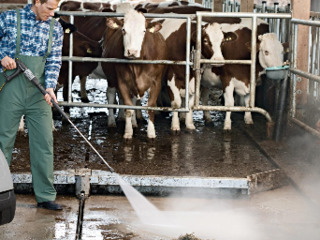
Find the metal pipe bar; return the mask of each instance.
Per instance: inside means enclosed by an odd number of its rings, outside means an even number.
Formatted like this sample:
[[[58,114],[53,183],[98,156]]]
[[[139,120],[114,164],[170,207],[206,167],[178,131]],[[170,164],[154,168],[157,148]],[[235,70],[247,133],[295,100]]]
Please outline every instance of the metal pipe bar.
[[[132,60],[113,58],[99,58],[83,57],[79,57],[75,56],[71,57],[63,56],[62,59],[64,61],[73,60],[71,61],[78,62],[108,62],[121,63],[140,64],[167,64],[180,65],[184,65],[188,64],[192,66],[193,62],[181,61],[159,60]]]
[[[189,88],[190,70],[190,65],[194,64],[193,63],[189,64],[190,60],[191,43],[191,19],[189,18],[187,18],[186,29],[186,51],[186,55],[185,76],[185,108],[188,109],[189,109]]]
[[[292,68],[290,68],[291,73],[298,75],[303,77],[317,82],[320,83],[320,76],[315,75],[304,71]]]
[[[197,31],[196,46],[195,63],[195,75],[196,83],[195,81],[196,86],[195,91],[195,106],[197,107],[199,106],[200,92],[201,71],[201,62],[202,64],[201,57],[201,32],[202,26],[201,28],[202,17],[201,15],[197,15]]]
[[[124,17],[125,14],[124,13],[104,12],[89,12],[75,11],[69,12],[71,11],[58,11],[57,14],[64,16],[87,16],[106,17]],[[147,18],[158,18],[162,19],[167,18],[181,19],[185,19],[189,18],[193,19],[197,16],[194,14],[160,14],[146,13],[143,15]]]
[[[312,134],[312,135],[317,137],[320,138],[320,132],[309,126],[296,118],[290,118],[290,122],[291,121],[305,130]]]
[[[280,18],[291,19],[292,17],[292,15],[288,13],[276,13],[278,14],[271,13],[247,13],[243,12],[235,13],[231,12],[227,13],[217,12],[211,13],[213,12],[197,12],[197,15],[199,15],[203,17],[235,17],[246,18],[250,18],[254,16],[258,18]]]
[[[66,56],[62,56],[62,61],[66,61],[71,60],[75,62],[109,62],[122,63],[143,64],[161,64],[184,65],[188,64],[189,65],[193,65],[193,62],[189,61],[189,62],[185,61],[181,61],[161,60],[130,60],[114,58],[104,58],[84,57],[73,56],[71,57]],[[251,60],[219,60],[199,59],[200,63],[211,64],[251,64]]]
[[[67,101],[70,102],[72,102],[71,88],[72,84],[72,72],[73,66],[72,68],[73,62],[70,60],[68,60],[68,67],[69,65],[68,74],[68,87],[69,85],[68,92],[68,97]],[[73,54],[73,36],[72,32],[69,36],[69,58],[72,58]],[[74,17],[72,16],[70,16],[70,23],[73,24],[74,24]]]
[[[311,26],[315,26],[320,27],[320,21],[310,20],[304,20],[293,18],[291,19],[291,23],[295,24],[306,25]]]
[[[179,109],[168,107],[152,107],[144,106],[126,105],[106,104],[91,103],[73,102],[69,103],[64,101],[60,102],[59,103],[60,106],[79,107],[85,107],[104,108],[115,108],[124,109],[141,110],[145,110],[164,111],[170,111],[183,112],[187,112],[190,110],[187,108],[179,108]]]
[[[256,52],[257,46],[256,40],[257,32],[257,20],[256,16],[253,16],[252,20],[252,24],[251,43],[251,67],[250,72],[250,94],[249,105],[250,107],[254,107],[255,103],[255,99],[256,81],[256,56],[257,50]]]
[[[194,111],[200,110],[203,111],[223,111],[242,112],[256,112],[261,114],[265,116],[268,121],[269,122],[273,122],[272,119],[267,111],[261,108],[257,107],[253,107],[235,106],[231,107],[221,106],[200,106],[198,107],[194,107]]]

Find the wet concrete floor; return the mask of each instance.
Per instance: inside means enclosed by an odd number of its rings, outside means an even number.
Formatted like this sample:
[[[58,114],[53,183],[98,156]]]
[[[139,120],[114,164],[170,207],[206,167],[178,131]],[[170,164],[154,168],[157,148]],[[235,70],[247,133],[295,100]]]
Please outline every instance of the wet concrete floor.
[[[282,240],[317,239],[320,232],[320,206],[319,181],[320,177],[319,142],[308,135],[295,130],[283,137],[280,143],[265,138],[265,118],[254,114],[255,125],[245,131],[241,113],[233,114],[233,128],[230,134],[223,131],[223,113],[211,112],[215,122],[210,124],[204,123],[199,112],[195,112],[195,123],[197,130],[191,133],[186,131],[183,126],[180,135],[175,135],[170,132],[170,118],[157,118],[156,126],[157,138],[153,141],[149,141],[146,136],[146,123],[142,122],[134,132],[133,141],[122,140],[123,122],[115,129],[106,128],[107,116],[104,112],[90,115],[80,109],[77,113],[83,116],[72,119],[80,130],[88,137],[92,126],[91,141],[100,153],[119,174],[219,177],[245,177],[252,174],[270,170],[280,167],[288,176],[289,184],[284,186],[280,184],[278,188],[249,195],[232,196],[226,195],[201,195],[191,196],[182,194],[164,197],[146,196],[152,203],[172,219],[176,220],[182,228],[176,229],[157,226],[153,227],[140,224],[136,214],[125,197],[121,195],[91,195],[85,202],[82,239],[139,239],[143,240],[154,239],[175,239],[188,233],[202,239],[253,239],[258,240],[277,239]],[[12,223],[0,227],[0,239],[75,239],[79,201],[75,196],[58,194],[57,202],[65,205],[64,211],[56,212],[36,208],[34,195],[18,194],[16,215]],[[107,168],[71,126],[62,124],[61,119],[57,118],[55,122],[58,131],[54,133],[55,139],[55,170],[85,168],[107,170]],[[12,173],[30,171],[28,143],[26,134],[17,137],[11,168]],[[104,98],[105,91],[92,90],[91,98]],[[275,162],[268,161],[270,156]],[[260,150],[267,151],[267,156]]]

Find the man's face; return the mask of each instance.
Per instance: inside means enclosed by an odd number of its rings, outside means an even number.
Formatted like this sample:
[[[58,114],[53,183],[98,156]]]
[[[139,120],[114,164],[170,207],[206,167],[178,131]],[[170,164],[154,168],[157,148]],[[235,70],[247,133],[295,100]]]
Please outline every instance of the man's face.
[[[58,3],[60,3],[56,0],[49,0],[45,3],[41,4],[40,0],[36,0],[34,7],[34,12],[35,12],[37,16],[37,20],[40,20],[45,21],[49,19],[47,18],[54,16],[54,12],[58,6]]]

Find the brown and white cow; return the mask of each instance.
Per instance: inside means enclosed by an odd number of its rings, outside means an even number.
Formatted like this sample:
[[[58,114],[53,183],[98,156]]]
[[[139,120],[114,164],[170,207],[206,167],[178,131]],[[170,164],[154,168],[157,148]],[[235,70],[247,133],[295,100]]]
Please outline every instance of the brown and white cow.
[[[101,45],[98,41],[93,40],[85,35],[78,31],[74,31],[73,34],[73,56],[88,57],[101,57],[102,50]],[[96,62],[74,62],[72,66],[72,80],[77,76],[81,76],[80,77],[89,75],[98,65]],[[67,61],[63,61],[60,72],[58,81],[59,85],[64,87],[63,90],[63,96],[66,101],[68,94],[68,79],[69,65]],[[62,54],[64,56],[69,56],[69,33],[65,33],[64,36]]]
[[[167,59],[167,48],[162,35],[158,32],[161,27],[160,23],[155,24],[154,26],[148,27],[146,19],[142,13],[132,9],[125,14],[123,23],[114,18],[107,18],[107,25],[108,27],[104,36],[102,57],[111,58],[150,60],[163,60]],[[144,96],[144,92],[149,91],[148,106],[155,107],[157,98],[161,87],[161,80],[165,69],[165,65],[146,64],[140,64],[102,63],[102,68],[107,78],[109,87],[115,87],[119,90],[125,105],[133,105],[132,97],[140,98]],[[133,135],[133,130],[131,121],[133,110],[126,109],[126,120],[124,138],[131,139]],[[154,111],[148,111],[149,119],[147,133],[148,138],[156,138],[154,123]]]
[[[202,100],[202,104],[206,105],[208,101],[209,88],[223,88],[225,106],[234,106],[234,92],[238,95],[243,98],[245,106],[249,107],[250,91],[250,65],[233,64],[229,64],[218,68],[210,65],[205,66],[201,81]],[[264,69],[268,67],[279,66],[283,65],[283,55],[284,53],[282,44],[278,40],[275,34],[271,33],[268,33],[268,25],[263,21],[258,20],[258,31],[257,48],[258,54],[256,66],[256,79],[264,73]],[[221,24],[223,31],[234,31],[237,37],[234,41],[230,42],[227,41],[222,44],[222,52],[225,59],[232,60],[243,60],[251,58],[251,19],[242,19],[240,24]],[[231,112],[227,111],[224,124],[224,130],[231,130]],[[253,124],[251,112],[245,112],[244,118],[245,124]],[[204,111],[204,117],[207,122],[212,120],[208,111]]]

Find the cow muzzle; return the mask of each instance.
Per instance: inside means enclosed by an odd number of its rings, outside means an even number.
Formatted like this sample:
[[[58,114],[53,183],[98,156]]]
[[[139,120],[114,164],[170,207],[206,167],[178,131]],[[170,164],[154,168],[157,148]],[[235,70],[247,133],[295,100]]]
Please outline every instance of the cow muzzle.
[[[125,52],[125,57],[131,59],[135,59],[140,57],[140,52],[137,50],[131,49],[127,49]]]

